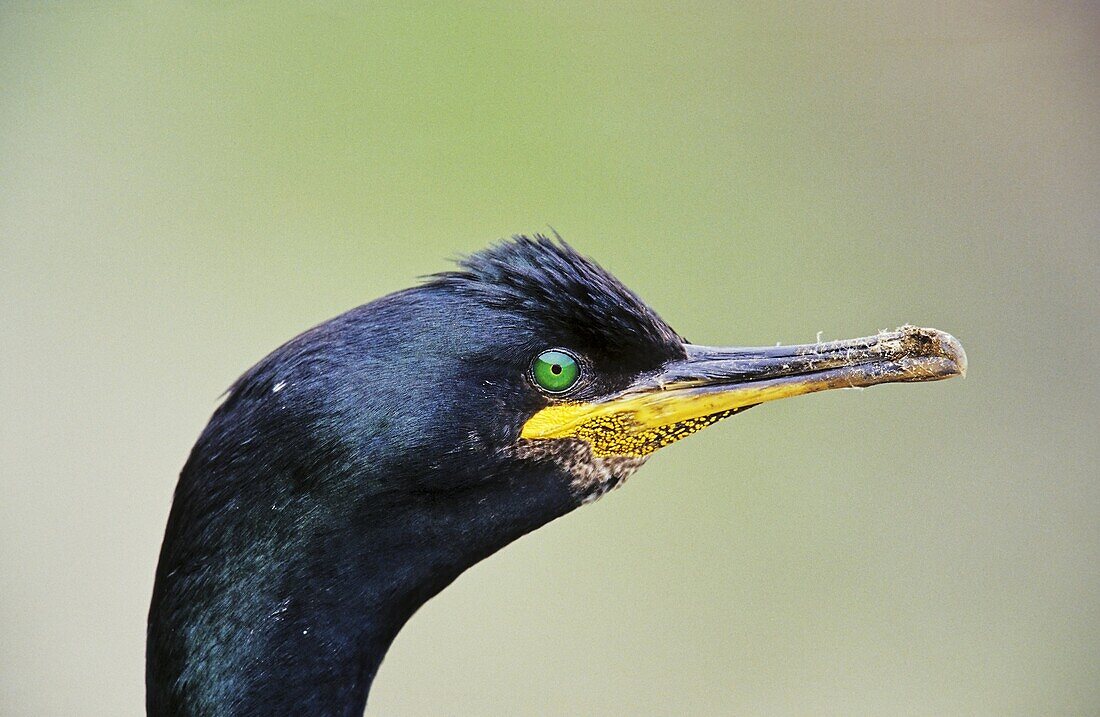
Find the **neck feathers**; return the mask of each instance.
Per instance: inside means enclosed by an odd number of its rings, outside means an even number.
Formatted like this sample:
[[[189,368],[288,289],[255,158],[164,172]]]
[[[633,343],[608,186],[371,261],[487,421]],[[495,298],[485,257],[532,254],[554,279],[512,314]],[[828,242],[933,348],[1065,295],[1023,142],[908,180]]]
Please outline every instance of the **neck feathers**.
[[[319,488],[298,496],[270,488],[255,495],[225,500],[220,491],[200,490],[220,478],[195,470],[193,458],[183,473],[165,537],[150,614],[147,653],[147,705],[149,714],[361,714],[373,679],[392,640],[413,612],[470,566],[516,538],[575,507],[576,498],[551,462],[537,464],[502,490],[500,482],[473,483],[463,494],[376,495],[362,501],[327,502]],[[268,475],[266,481],[249,481],[249,485],[279,486],[287,477]],[[340,483],[336,476],[326,476],[320,483]],[[221,495],[218,507],[209,498]]]

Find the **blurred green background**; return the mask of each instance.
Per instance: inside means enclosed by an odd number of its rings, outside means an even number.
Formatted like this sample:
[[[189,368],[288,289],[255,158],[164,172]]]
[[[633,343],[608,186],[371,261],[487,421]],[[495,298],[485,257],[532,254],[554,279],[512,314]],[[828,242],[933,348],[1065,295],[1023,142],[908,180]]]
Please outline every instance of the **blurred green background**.
[[[144,625],[154,566],[176,476],[220,394],[240,372],[291,335],[511,233],[555,230],[630,284],[682,333],[698,342],[762,344],[864,335],[908,321],[954,332],[969,350],[967,380],[820,395],[759,408],[661,452],[626,488],[539,531],[471,570],[411,620],[380,670],[368,712],[387,715],[585,714],[1100,715],[1100,336],[1100,6],[1092,2],[764,3],[426,5],[37,3],[0,3],[0,439],[0,711],[5,715],[134,715],[142,709]]]

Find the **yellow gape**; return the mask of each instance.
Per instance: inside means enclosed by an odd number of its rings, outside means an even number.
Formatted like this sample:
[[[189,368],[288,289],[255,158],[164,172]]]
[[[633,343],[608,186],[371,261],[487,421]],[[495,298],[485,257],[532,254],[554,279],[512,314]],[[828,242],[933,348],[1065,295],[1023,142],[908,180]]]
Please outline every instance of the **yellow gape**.
[[[571,438],[583,441],[588,444],[594,457],[600,458],[621,457],[641,458],[647,456],[655,451],[702,429],[725,417],[732,415],[742,409],[730,409],[716,413],[669,424],[649,427],[641,426],[631,413],[616,413],[596,416],[572,425],[567,431],[561,431],[554,438]],[[525,426],[524,434],[529,435],[533,432]],[[554,408],[569,408],[567,405]]]

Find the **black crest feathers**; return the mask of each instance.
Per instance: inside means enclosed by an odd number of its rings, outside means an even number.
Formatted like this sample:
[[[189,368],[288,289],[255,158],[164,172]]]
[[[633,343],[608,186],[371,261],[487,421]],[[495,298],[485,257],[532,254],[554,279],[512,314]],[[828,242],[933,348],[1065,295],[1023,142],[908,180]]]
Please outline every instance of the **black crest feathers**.
[[[599,327],[600,331],[621,341],[632,340],[639,343],[678,346],[683,339],[634,293],[608,272],[591,260],[577,252],[559,237],[551,238],[538,234],[532,237],[517,236],[459,260],[459,270],[439,273],[430,277],[429,283],[446,287],[495,307],[547,318],[548,312],[573,327]]]

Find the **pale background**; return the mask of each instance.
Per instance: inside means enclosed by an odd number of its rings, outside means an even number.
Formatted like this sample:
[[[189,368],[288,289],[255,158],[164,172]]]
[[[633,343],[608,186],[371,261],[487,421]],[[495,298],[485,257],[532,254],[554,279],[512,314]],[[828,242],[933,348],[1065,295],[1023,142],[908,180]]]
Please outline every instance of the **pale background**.
[[[144,623],[154,566],[177,472],[223,389],[255,360],[295,333],[511,233],[554,229],[638,290],[678,330],[697,342],[758,344],[856,336],[909,321],[955,332],[970,352],[967,380],[821,395],[757,409],[663,451],[626,488],[535,533],[471,570],[411,620],[379,672],[369,711],[376,714],[1100,715],[1100,338],[1100,6],[1094,3],[1004,2],[728,4],[545,3],[379,9],[348,5],[47,3],[0,3],[0,711],[5,715],[125,715],[142,711]]]

